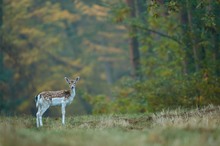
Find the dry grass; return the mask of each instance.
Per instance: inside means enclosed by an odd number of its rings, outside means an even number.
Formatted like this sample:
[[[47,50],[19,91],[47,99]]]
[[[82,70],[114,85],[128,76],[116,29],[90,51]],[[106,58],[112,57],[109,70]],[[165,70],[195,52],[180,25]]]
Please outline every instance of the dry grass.
[[[14,145],[27,146],[47,146],[51,145],[56,146],[60,145],[71,146],[82,146],[86,145],[91,146],[97,146],[101,145],[110,146],[134,146],[132,145],[141,146],[153,145],[162,146],[162,145],[169,146],[212,146],[216,146],[220,145],[220,106],[208,106],[201,109],[186,110],[182,109],[177,109],[172,111],[166,110],[159,113],[148,115],[111,115],[89,116],[68,117],[65,126],[61,126],[61,119],[48,118],[44,118],[44,127],[39,129],[35,128],[35,118],[26,116],[20,117],[0,117],[0,146],[10,146]]]
[[[156,126],[159,125],[166,128],[168,127],[183,128],[194,128],[215,129],[219,128],[220,122],[220,106],[214,106],[210,105],[201,109],[196,109],[188,111],[182,110],[184,109],[179,109],[172,111],[164,111],[160,113],[156,114],[153,115],[152,118],[153,121],[152,126]]]

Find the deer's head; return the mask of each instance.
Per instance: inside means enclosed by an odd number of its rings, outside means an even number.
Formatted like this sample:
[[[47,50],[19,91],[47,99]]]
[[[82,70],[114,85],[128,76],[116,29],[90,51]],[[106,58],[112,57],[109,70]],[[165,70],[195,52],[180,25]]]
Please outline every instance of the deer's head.
[[[76,83],[79,81],[80,77],[77,77],[77,78],[73,80],[66,77],[65,78],[66,82],[68,83],[71,90],[72,90],[76,87]]]

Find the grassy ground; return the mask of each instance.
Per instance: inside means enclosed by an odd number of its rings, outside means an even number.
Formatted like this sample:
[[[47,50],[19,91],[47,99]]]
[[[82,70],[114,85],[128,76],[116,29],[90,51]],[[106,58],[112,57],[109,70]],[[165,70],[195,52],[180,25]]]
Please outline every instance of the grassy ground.
[[[24,116],[22,117],[0,117],[0,146],[56,146],[60,145],[65,146],[82,146],[86,145],[91,146],[152,146],[158,146],[162,145],[167,146],[220,146],[220,106],[209,106],[198,110],[199,109],[189,110],[177,109],[173,111],[163,111],[159,113],[146,115],[111,115],[87,116],[67,117],[65,126],[61,126],[61,118],[43,118],[44,126],[45,127],[37,129],[35,125],[35,117]]]

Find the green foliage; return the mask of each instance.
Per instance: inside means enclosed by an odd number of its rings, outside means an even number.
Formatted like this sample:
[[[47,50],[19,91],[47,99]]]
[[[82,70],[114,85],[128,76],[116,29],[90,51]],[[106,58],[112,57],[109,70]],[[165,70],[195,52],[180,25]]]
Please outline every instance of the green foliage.
[[[114,91],[115,96],[114,100],[109,100],[108,97],[102,96],[97,96],[90,98],[90,102],[93,106],[93,113],[97,114],[98,113],[141,113],[148,112],[159,111],[166,108],[173,109],[179,107],[200,107],[211,104],[218,105],[220,104],[219,94],[220,92],[220,83],[218,78],[214,76],[211,76],[205,79],[201,73],[200,75],[196,75],[181,77],[170,75],[170,76],[158,79],[150,79],[143,81],[136,81],[130,78],[126,78],[122,79]]]
[[[123,1],[111,4],[110,15],[111,17],[110,18],[113,22],[118,23],[120,23],[127,19],[127,18],[129,15],[130,10],[128,6],[123,2],[121,2]]]
[[[93,114],[108,113],[109,111],[110,104],[109,106],[110,99],[109,99],[104,95],[97,95],[99,96],[91,97],[87,97],[87,99],[90,103],[91,104],[93,105],[93,109],[92,110]]]

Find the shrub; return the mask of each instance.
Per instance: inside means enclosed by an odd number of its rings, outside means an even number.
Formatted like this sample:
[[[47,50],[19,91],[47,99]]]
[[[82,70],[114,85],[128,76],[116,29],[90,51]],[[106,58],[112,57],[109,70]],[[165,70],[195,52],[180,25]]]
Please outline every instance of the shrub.
[[[208,78],[204,78],[201,73],[192,75],[177,77],[170,76],[157,79],[155,78],[150,79],[141,81],[135,80],[131,78],[124,78],[120,80],[117,84],[117,86],[113,89],[114,93],[112,98],[103,95],[95,96],[89,100],[93,107],[93,113],[97,114],[100,113],[133,113],[154,112],[166,108],[172,109],[180,106],[185,107],[199,107],[211,104],[215,105],[220,104],[220,97],[219,99],[220,91],[220,79],[214,76]]]

